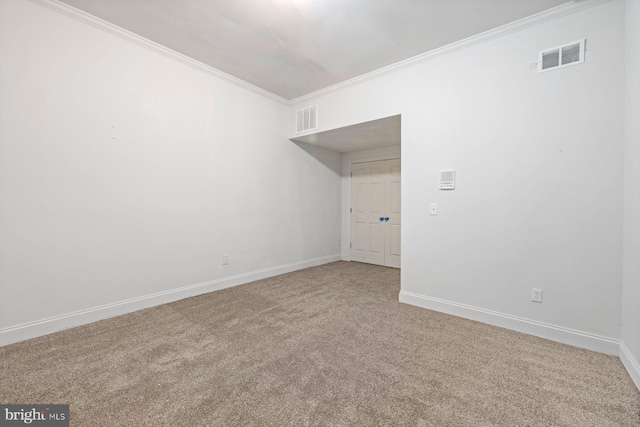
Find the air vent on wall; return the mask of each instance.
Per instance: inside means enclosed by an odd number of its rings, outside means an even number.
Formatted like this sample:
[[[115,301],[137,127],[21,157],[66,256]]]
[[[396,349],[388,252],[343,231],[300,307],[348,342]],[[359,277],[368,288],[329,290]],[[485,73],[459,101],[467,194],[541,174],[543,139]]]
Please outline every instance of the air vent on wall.
[[[314,105],[297,111],[296,113],[297,117],[296,124],[296,133],[300,133],[305,132],[312,130],[317,129],[317,106]]]
[[[553,48],[540,51],[538,55],[538,72],[543,72],[565,67],[568,66],[580,64],[584,62],[585,50],[585,45],[586,39],[581,40],[566,44]]]

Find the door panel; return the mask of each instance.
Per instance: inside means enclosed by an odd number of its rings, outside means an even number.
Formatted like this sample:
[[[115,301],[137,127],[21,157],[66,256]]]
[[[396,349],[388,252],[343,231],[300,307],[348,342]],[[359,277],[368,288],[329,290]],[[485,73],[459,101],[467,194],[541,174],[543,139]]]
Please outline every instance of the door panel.
[[[368,177],[370,170],[370,166],[366,164],[354,164],[352,170],[352,200],[356,202],[352,204],[351,253],[351,259],[354,261],[365,262],[365,253],[368,249],[368,234],[367,229],[368,225],[366,196],[368,191]]]
[[[359,185],[358,183],[357,195],[357,199],[356,208],[357,212],[365,212],[366,206],[365,202],[366,192],[366,184],[362,183],[360,183]]]
[[[388,245],[386,246],[385,261],[385,266],[400,268],[400,250],[401,246],[400,233],[400,225],[392,224],[388,224]]]
[[[390,183],[390,213],[400,213],[400,184],[399,179],[398,181]]]
[[[389,254],[391,255],[400,256],[400,226],[393,224],[389,226],[390,230],[390,247]]]
[[[369,241],[370,245],[369,247],[370,259],[373,260],[381,255],[381,248],[384,248],[382,238],[382,234],[381,229],[380,222],[373,222],[369,224]]]
[[[370,184],[370,211],[368,212],[375,213],[380,213],[381,207],[380,202],[381,196],[382,186],[380,182],[375,182]]]
[[[355,246],[357,251],[362,252],[366,250],[365,244],[366,224],[363,222],[360,222],[356,223],[356,244]]]

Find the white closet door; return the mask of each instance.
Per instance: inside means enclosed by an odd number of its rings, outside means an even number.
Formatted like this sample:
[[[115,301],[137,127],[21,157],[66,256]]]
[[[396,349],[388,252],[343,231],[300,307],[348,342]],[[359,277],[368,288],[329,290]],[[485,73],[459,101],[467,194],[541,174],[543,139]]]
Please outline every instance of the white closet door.
[[[384,232],[383,221],[379,218],[384,218],[382,209],[385,172],[383,162],[372,162],[353,165],[352,196],[353,201],[352,210],[352,260],[380,265],[384,265]]]
[[[354,164],[352,168],[351,258],[350,260],[400,268],[400,159]]]

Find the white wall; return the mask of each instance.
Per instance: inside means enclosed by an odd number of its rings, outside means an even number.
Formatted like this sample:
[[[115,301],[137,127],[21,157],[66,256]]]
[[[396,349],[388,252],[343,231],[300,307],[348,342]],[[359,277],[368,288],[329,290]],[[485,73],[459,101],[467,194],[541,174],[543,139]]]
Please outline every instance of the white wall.
[[[321,131],[402,113],[403,209],[401,300],[617,355],[621,319],[624,84],[624,2],[616,0],[535,25],[343,88],[300,100],[290,108],[290,134],[294,133],[295,109],[318,103]],[[584,64],[539,75],[531,66],[540,50],[583,38],[588,38],[587,60]],[[447,192],[437,190],[439,169],[457,169],[457,189]],[[533,287],[544,289],[544,303],[532,303],[529,298]],[[429,202],[439,202],[439,216],[427,214]]]
[[[623,280],[623,305],[621,358],[640,390],[640,120],[640,32],[640,0],[627,0],[626,5],[626,124],[625,147],[625,181],[624,204],[624,257]]]
[[[145,306],[339,258],[340,222],[330,220],[341,212],[341,160],[338,154],[319,149],[304,149],[286,139],[287,106],[33,3],[19,0],[2,0],[0,10],[0,344],[14,341]],[[222,254],[230,255],[229,266],[221,266]]]
[[[349,262],[351,258],[350,248],[351,232],[351,220],[350,207],[352,206],[351,193],[351,178],[350,180],[351,167],[353,163],[397,158],[401,157],[401,145],[395,145],[393,146],[355,151],[342,154],[342,213],[341,217],[342,225],[342,259]]]

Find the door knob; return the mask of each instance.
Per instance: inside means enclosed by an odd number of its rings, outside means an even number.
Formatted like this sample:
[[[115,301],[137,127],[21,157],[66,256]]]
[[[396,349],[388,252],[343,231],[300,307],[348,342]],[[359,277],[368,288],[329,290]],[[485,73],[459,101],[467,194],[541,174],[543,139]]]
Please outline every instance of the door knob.
[[[385,217],[384,220],[385,221],[389,221],[390,218],[389,217]]]

